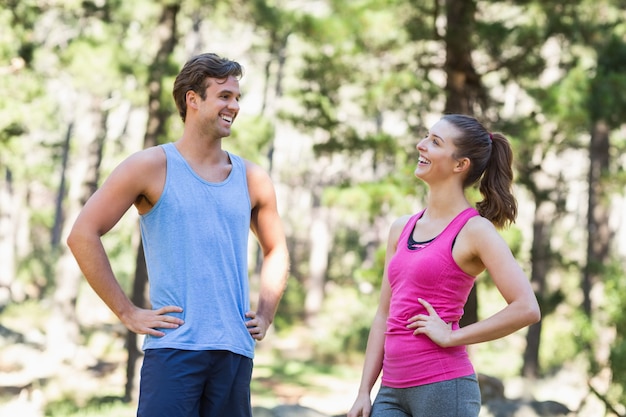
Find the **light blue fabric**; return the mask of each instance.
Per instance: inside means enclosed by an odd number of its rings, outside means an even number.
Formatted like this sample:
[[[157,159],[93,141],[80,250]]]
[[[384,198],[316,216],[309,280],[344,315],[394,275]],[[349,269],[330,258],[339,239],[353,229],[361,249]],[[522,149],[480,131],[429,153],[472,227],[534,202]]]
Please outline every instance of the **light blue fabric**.
[[[168,348],[188,350],[227,350],[250,358],[254,357],[254,342],[245,325],[245,312],[249,310],[249,295],[247,257],[251,206],[247,185],[245,163],[240,157],[230,154],[233,169],[224,181],[217,183],[208,182],[195,173],[173,144],[161,145],[167,157],[167,175],[162,195],[152,209],[140,218],[141,230],[150,284],[150,297],[153,310],[168,305],[182,306],[183,312],[178,315],[186,322],[177,329],[159,329],[167,334],[163,337],[146,336],[143,349]]]

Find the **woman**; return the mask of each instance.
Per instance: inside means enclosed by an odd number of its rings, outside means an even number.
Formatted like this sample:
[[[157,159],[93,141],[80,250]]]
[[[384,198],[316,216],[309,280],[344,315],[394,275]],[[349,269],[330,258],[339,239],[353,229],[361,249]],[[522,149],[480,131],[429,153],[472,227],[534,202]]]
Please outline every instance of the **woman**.
[[[390,230],[379,304],[369,335],[359,393],[347,417],[417,417],[465,417],[478,416],[481,405],[477,378],[466,351],[465,345],[501,338],[541,319],[538,303],[526,276],[497,230],[513,222],[517,213],[516,201],[511,192],[512,178],[512,152],[508,140],[501,134],[488,132],[475,118],[463,115],[446,115],[432,127],[427,136],[418,143],[419,159],[414,174],[430,187],[426,208],[414,215],[402,217],[393,223]],[[507,305],[499,312],[479,322],[460,328],[459,323],[466,300],[476,278],[484,270],[488,271]],[[473,208],[465,195],[464,189],[478,182],[483,199]],[[372,406],[369,394],[382,369],[381,387]]]

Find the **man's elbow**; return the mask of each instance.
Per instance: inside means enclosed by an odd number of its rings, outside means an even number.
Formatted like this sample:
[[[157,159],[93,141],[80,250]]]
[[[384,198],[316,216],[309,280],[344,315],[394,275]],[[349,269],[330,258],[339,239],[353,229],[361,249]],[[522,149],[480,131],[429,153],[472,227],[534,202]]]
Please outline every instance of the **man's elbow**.
[[[75,253],[77,249],[84,245],[87,239],[87,235],[86,231],[78,227],[74,226],[70,231],[66,239],[66,243],[70,250]]]
[[[76,231],[75,231],[73,227],[66,239],[66,245],[73,251],[74,248],[78,246],[77,240],[78,240]]]

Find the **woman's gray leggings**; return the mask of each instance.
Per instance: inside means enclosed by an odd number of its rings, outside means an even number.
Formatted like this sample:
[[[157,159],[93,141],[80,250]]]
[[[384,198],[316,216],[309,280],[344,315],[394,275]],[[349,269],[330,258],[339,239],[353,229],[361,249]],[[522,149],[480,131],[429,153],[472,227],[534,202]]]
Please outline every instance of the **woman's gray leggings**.
[[[478,417],[481,407],[480,389],[475,374],[450,380],[409,388],[393,388],[381,386],[373,405],[371,417]]]

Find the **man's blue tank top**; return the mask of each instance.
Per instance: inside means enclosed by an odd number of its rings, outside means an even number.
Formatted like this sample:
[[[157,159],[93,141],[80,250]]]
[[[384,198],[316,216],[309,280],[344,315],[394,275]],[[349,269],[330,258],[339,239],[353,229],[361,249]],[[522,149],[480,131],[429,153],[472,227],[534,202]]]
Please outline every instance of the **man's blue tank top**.
[[[254,342],[245,325],[245,314],[249,309],[249,296],[247,258],[251,208],[244,161],[236,155],[229,154],[232,166],[230,175],[222,182],[212,183],[201,178],[184,159],[172,142],[161,146],[167,157],[167,170],[165,184],[160,198],[149,212],[140,217],[141,234],[144,247],[150,287],[150,299],[153,310],[169,305],[181,306],[184,312],[171,315],[180,317],[186,322],[177,329],[158,329],[165,332],[165,337],[146,336],[143,349],[168,348],[187,350],[226,350],[252,358],[254,354]]]

